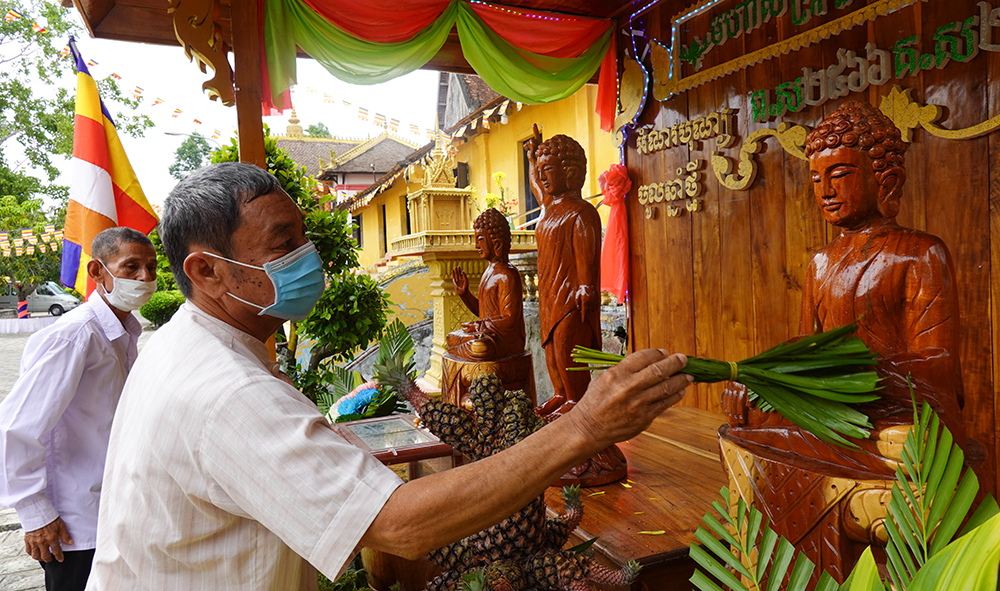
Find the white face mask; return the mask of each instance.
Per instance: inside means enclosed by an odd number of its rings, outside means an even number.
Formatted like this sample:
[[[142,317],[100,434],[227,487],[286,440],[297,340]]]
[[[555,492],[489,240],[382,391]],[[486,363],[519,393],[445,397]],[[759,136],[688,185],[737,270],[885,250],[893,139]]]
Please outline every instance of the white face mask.
[[[113,275],[103,262],[99,261],[113,280],[113,291],[109,292],[105,291],[103,285],[100,286],[108,304],[120,310],[127,311],[137,310],[150,300],[151,296],[157,289],[156,281],[142,281],[117,277]]]

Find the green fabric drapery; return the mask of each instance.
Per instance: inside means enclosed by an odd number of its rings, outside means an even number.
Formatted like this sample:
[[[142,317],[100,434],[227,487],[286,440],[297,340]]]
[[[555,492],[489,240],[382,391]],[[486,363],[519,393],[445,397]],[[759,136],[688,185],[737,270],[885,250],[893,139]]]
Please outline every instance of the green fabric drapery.
[[[474,70],[491,88],[510,99],[530,104],[552,102],[572,95],[590,79],[600,67],[612,41],[614,26],[578,57],[559,58],[537,54],[513,46],[488,27],[465,1],[452,1],[434,22],[407,41],[388,43],[371,42],[345,32],[315,12],[302,0],[266,0],[264,4],[263,34],[264,52],[269,79],[270,96],[277,99],[296,82],[295,61],[297,46],[319,62],[335,77],[353,84],[374,84],[387,81],[423,66],[440,50],[453,26],[457,28],[464,55]]]

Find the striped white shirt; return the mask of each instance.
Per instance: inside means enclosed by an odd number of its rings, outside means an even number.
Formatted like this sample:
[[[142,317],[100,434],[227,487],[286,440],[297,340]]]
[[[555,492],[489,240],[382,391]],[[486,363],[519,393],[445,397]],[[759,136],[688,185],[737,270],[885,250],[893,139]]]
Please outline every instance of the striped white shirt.
[[[207,314],[189,302],[148,341],[129,375],[113,425],[101,500],[96,557],[87,589],[93,591],[154,589],[158,591],[293,590],[316,588],[315,572],[306,561],[333,579],[346,567],[364,533],[400,482],[394,473],[332,432],[314,405],[279,375],[262,342]]]

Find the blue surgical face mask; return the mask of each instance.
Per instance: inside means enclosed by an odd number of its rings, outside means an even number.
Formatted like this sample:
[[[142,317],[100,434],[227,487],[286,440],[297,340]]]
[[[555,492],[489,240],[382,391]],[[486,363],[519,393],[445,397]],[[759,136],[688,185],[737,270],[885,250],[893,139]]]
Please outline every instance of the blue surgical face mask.
[[[258,315],[267,315],[287,320],[298,321],[304,320],[309,315],[325,289],[322,261],[312,241],[279,258],[259,266],[251,265],[206,252],[202,253],[236,264],[250,268],[263,270],[271,280],[275,294],[275,303],[265,307],[245,300],[229,292],[227,294],[240,302],[261,310]]]

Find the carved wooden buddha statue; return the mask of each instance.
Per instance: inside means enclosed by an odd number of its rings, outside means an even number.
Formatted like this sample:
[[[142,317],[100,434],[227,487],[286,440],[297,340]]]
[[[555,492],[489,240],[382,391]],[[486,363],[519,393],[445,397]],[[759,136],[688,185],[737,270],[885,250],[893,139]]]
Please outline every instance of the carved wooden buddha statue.
[[[539,305],[541,334],[549,375],[554,387],[554,396],[539,409],[539,413],[545,415],[555,412],[563,415],[582,398],[590,382],[590,372],[567,370],[579,365],[571,359],[571,350],[577,345],[601,349],[600,316],[600,268],[601,220],[596,208],[581,197],[586,173],[586,155],[579,143],[566,135],[557,135],[544,142],[538,138],[527,142],[532,187],[545,209],[536,227]]]
[[[464,271],[458,266],[453,270],[452,277],[456,292],[469,309],[479,320],[463,324],[462,329],[451,333],[447,337],[448,353],[456,357],[472,360],[495,360],[523,353],[525,346],[525,328],[523,314],[522,285],[519,273],[509,262],[508,256],[511,245],[511,233],[508,220],[495,209],[490,208],[477,217],[473,224],[477,249],[481,257],[490,263],[481,278],[477,297],[470,292],[468,279]]]
[[[792,542],[803,546],[815,561],[846,573],[853,562],[851,540],[864,544],[884,539],[876,509],[885,493],[880,484],[893,478],[903,440],[913,417],[907,378],[909,374],[918,403],[927,400],[960,443],[965,441],[961,412],[963,390],[959,359],[959,319],[955,275],[948,250],[940,238],[895,224],[905,173],[903,165],[905,147],[899,131],[886,116],[869,104],[851,101],[842,105],[808,135],[806,148],[812,179],[813,193],[825,219],[840,230],[838,236],[815,254],[808,266],[803,291],[800,334],[809,334],[858,321],[858,335],[878,356],[877,370],[882,379],[881,400],[862,406],[875,428],[867,441],[855,441],[861,449],[850,450],[825,443],[774,413],[765,413],[747,404],[745,387],[729,383],[721,404],[730,424],[719,432],[731,477],[744,466],[744,489]],[[878,496],[875,502],[858,500],[867,494]]]
[[[535,137],[525,143],[529,164],[529,176],[533,190],[545,209],[536,227],[539,313],[541,324],[541,339],[545,354],[549,377],[553,384],[554,396],[535,411],[552,419],[569,412],[584,395],[590,382],[590,373],[586,371],[571,371],[567,368],[580,366],[570,356],[575,345],[601,349],[600,314],[600,290],[601,220],[596,208],[581,196],[586,174],[586,155],[581,145],[569,136],[556,135],[543,143],[535,125]],[[611,446],[563,476],[561,483],[595,486],[625,478],[627,471],[624,456],[616,446]]]
[[[892,477],[896,463],[877,433],[893,426],[912,423],[912,406],[906,380],[910,375],[918,403],[926,399],[960,442],[965,442],[961,411],[963,391],[958,353],[960,329],[956,288],[950,254],[940,238],[895,224],[905,174],[903,159],[906,146],[892,122],[870,104],[846,102],[808,135],[806,151],[810,166],[814,196],[826,220],[840,229],[839,235],[815,254],[808,267],[803,290],[800,334],[809,334],[858,321],[858,335],[879,357],[877,370],[882,378],[881,400],[864,407],[876,428],[872,438],[862,443],[860,453],[827,446],[777,416],[749,409],[732,387],[722,402],[730,418],[730,435],[751,445],[792,450],[829,464],[846,477]]]

